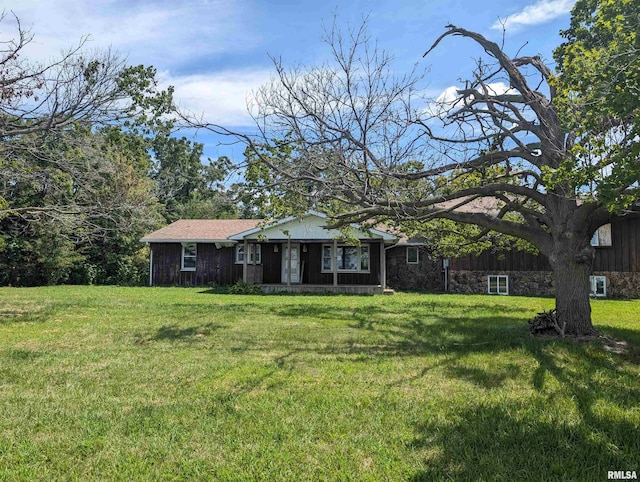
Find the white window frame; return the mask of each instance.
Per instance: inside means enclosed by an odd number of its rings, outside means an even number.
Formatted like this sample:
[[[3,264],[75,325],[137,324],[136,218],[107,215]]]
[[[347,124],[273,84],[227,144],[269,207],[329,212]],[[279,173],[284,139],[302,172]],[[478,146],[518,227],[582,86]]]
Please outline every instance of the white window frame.
[[[345,269],[338,267],[337,271],[341,273],[370,273],[371,265],[371,260],[370,256],[371,252],[369,244],[364,244],[357,246],[345,244],[340,244],[336,247],[339,249],[350,248],[356,248],[356,269]],[[337,261],[337,253],[333,253],[333,245],[323,244],[322,249],[321,272],[326,273],[333,272],[334,265]],[[325,258],[325,249],[329,249],[331,260],[331,268],[327,269],[324,264]],[[367,265],[366,269],[363,269],[362,264],[366,258]],[[363,256],[363,251],[366,251],[366,257]]]
[[[322,272],[332,272],[333,270],[333,250],[331,245],[322,245],[322,251],[321,268]],[[329,266],[327,269],[325,266],[325,260],[329,260]],[[326,250],[328,250],[328,259],[325,255]]]
[[[181,250],[181,271],[196,271],[197,261],[197,243],[183,243]],[[185,266],[185,259],[193,259],[194,266]],[[194,254],[186,254],[185,250],[192,245],[194,249]]]
[[[371,262],[370,253],[371,253],[370,246],[367,244],[358,246],[358,272],[366,273],[370,273],[370,266]],[[362,265],[365,258],[366,260],[366,269],[363,269]],[[366,250],[366,258],[362,255],[364,250]]]
[[[406,263],[409,264],[419,264],[419,250],[418,246],[407,246],[406,249]],[[410,258],[409,253],[412,251],[416,252],[415,253],[415,261],[410,261]]]
[[[606,276],[598,275],[593,275],[589,277],[591,287],[590,291],[590,295],[594,297],[607,297],[607,280]],[[603,290],[599,293],[597,290],[598,282],[602,282]]]
[[[597,229],[594,233],[590,241],[590,245],[594,247],[612,247],[611,236],[611,223],[602,226]]]
[[[488,275],[487,280],[487,294],[509,295],[509,279],[508,275]],[[505,290],[500,290],[500,282],[503,278],[505,282]],[[496,289],[492,292],[492,280],[494,280]]]
[[[256,244],[252,243],[248,245],[249,247],[249,256],[247,264],[254,264],[253,261],[254,253],[256,253],[256,260],[255,264],[261,264],[261,244]],[[235,264],[244,264],[244,244],[236,244],[235,249]]]

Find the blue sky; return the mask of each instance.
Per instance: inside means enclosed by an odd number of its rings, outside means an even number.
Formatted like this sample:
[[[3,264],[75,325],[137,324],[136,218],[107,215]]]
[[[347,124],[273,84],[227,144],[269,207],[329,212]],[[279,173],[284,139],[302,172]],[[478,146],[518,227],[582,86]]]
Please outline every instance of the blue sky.
[[[46,59],[79,42],[83,36],[89,35],[88,48],[111,47],[127,57],[130,63],[152,65],[157,69],[164,84],[176,86],[176,100],[184,108],[202,115],[211,122],[237,129],[251,124],[246,109],[246,96],[268,80],[273,71],[269,55],[281,57],[288,66],[317,64],[329,59],[329,52],[321,40],[323,24],[331,24],[335,13],[341,26],[358,26],[366,15],[369,19],[369,33],[385,50],[394,55],[396,70],[409,69],[416,63],[421,67],[430,67],[429,88],[435,96],[468,75],[480,51],[468,40],[450,38],[424,60],[421,55],[444,30],[445,25],[452,24],[476,31],[496,41],[502,41],[502,24],[506,26],[505,50],[512,55],[521,50],[522,55],[540,54],[550,62],[552,49],[560,43],[559,30],[568,26],[570,9],[576,0],[496,0],[485,2],[466,0],[360,0],[324,2],[317,0],[220,0],[147,1],[129,0],[0,0],[3,11],[14,11],[21,21],[35,36],[28,54],[35,58]],[[205,156],[229,155],[235,160],[241,160],[243,148],[239,146],[219,146],[212,136],[199,134],[198,141],[205,143]],[[7,24],[3,23],[2,35],[7,35]]]

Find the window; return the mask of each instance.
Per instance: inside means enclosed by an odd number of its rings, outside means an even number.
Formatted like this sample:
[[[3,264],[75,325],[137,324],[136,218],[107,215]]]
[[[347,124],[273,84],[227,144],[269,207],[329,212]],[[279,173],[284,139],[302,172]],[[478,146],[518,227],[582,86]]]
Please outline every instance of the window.
[[[369,272],[370,268],[370,254],[368,245],[354,246],[348,246],[340,245],[337,249],[335,260],[338,271],[361,272]],[[332,256],[333,248],[331,245],[323,245],[322,250],[322,272],[331,272],[333,268],[334,257]]]
[[[597,229],[593,235],[590,242],[591,246],[598,247],[608,247],[612,246],[611,224],[606,224]]]
[[[336,261],[338,270],[347,271],[357,271],[358,267],[358,248],[354,246],[339,246],[337,249]]]
[[[360,246],[360,271],[368,272],[369,270],[369,247],[370,246],[366,245],[364,246]]]
[[[182,244],[181,269],[183,271],[196,271],[197,244]]]
[[[417,246],[408,246],[406,249],[406,260],[407,264],[418,264],[419,262],[419,251]]]
[[[332,262],[332,247],[328,245],[323,245],[322,271],[332,271],[333,267]]]
[[[249,244],[249,256],[247,262],[249,264],[254,264],[254,253],[255,255],[255,264],[261,264],[261,244]],[[235,264],[244,264],[244,244],[237,244],[235,250]]]
[[[488,275],[488,293],[492,294],[509,295],[508,275]]]
[[[606,285],[607,283],[606,276],[590,276],[591,290],[591,296],[598,297],[606,297]]]

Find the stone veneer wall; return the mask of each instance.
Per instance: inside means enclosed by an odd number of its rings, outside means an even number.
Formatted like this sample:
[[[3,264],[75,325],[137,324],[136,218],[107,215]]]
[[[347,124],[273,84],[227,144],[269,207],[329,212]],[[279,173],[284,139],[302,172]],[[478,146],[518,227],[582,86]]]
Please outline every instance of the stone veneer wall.
[[[553,272],[547,271],[507,271],[497,272],[475,271],[449,271],[449,290],[454,293],[487,294],[487,275],[509,275],[509,294],[525,296],[551,296],[555,294],[554,289]],[[607,276],[607,298],[640,298],[640,273],[626,272],[593,272],[594,276]]]
[[[500,272],[470,271],[450,271],[449,276],[449,287],[450,291],[455,293],[486,294],[488,289],[487,284],[487,279],[488,275],[509,275],[509,295],[536,296],[550,296],[554,294],[553,281],[553,273],[549,271],[522,271]]]
[[[442,292],[444,289],[444,280],[442,270],[442,261],[439,259],[432,259],[426,249],[420,245],[419,250],[419,264],[408,264],[406,260],[406,246],[402,245],[387,250],[386,257],[386,274],[387,286],[396,290],[412,290],[432,292]]]
[[[606,276],[607,280],[607,298],[622,298],[626,299],[635,298],[640,298],[640,273],[634,272],[594,272],[593,274],[597,276]]]

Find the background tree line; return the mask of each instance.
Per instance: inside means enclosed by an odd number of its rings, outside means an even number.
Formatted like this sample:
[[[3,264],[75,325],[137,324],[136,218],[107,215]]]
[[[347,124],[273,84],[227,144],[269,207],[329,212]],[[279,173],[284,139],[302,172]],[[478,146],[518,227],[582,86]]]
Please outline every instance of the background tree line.
[[[184,137],[172,136],[174,125],[172,89],[160,90],[153,67],[127,66],[113,51],[87,52],[82,42],[53,62],[42,64],[25,57],[23,51],[33,38],[16,17],[4,14],[0,20],[0,28],[13,29],[14,37],[0,48],[0,285],[37,285],[62,283],[143,284],[147,281],[148,253],[138,240],[151,230],[182,217],[236,217],[240,214],[223,183],[231,167],[230,160],[223,158],[202,163],[203,146]]]

